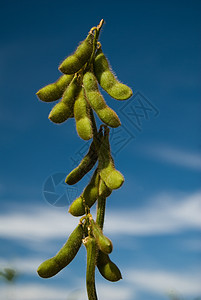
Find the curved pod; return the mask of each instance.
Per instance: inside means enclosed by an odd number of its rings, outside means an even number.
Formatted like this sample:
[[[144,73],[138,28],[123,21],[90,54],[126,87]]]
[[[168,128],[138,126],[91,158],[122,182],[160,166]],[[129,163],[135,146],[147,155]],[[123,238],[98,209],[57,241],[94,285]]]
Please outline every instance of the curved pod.
[[[88,101],[91,106],[97,114],[101,121],[108,125],[108,126],[116,128],[117,127],[121,125],[121,123],[117,115],[106,103],[98,88],[98,86],[96,78],[92,71],[89,71],[84,74],[83,79],[83,83],[87,98]]]
[[[77,76],[74,76],[74,77],[70,84],[65,91],[61,100],[61,101],[54,106],[49,115],[49,118],[52,122],[57,123],[61,123],[65,121],[73,115],[73,108],[75,100],[81,88],[81,87],[79,84]]]
[[[119,269],[114,262],[111,261],[109,255],[104,253],[101,251],[98,252],[97,262],[97,266],[99,271],[103,277],[107,280],[114,282],[118,281],[123,278]]]
[[[55,275],[64,268],[73,260],[77,253],[82,243],[83,233],[83,231],[82,224],[79,224],[71,234],[68,239],[67,241],[57,254],[53,257],[47,260],[40,265],[37,271],[40,277],[47,278],[51,277]]]
[[[96,169],[89,183],[84,190],[81,196],[74,200],[69,209],[69,212],[74,216],[81,216],[85,214],[85,206],[91,208],[92,206],[96,201],[98,197],[99,176],[97,169]]]
[[[103,138],[103,141],[100,147],[98,156],[99,162],[99,164],[100,176],[108,188],[112,190],[120,188],[124,181],[124,177],[123,176],[119,171],[115,169],[113,158],[112,158],[110,150],[109,138],[109,134],[107,133],[106,132]]]
[[[99,48],[96,53],[96,54],[94,62],[94,71],[99,83],[104,90],[112,97],[115,99],[120,100],[125,100],[131,97],[133,94],[132,90],[127,85],[120,83],[116,77],[114,75],[111,70],[108,62],[107,59],[103,53],[101,48]]]
[[[84,65],[89,59],[92,53],[93,49],[93,37],[94,37],[92,33],[89,33],[89,34],[86,39],[82,42],[80,44],[77,48],[75,52],[64,60],[59,67],[59,70],[64,73],[67,74],[72,74],[78,72]]]
[[[44,101],[45,102],[52,102],[57,100],[61,98],[65,90],[72,80],[74,75],[62,75],[57,81],[46,86],[40,89],[36,94],[40,100]]]
[[[84,91],[84,89],[82,88],[76,100],[75,99],[74,110],[74,115],[76,123],[76,126],[77,132],[81,139],[87,140],[91,139],[93,135],[93,130],[90,115],[90,107],[88,103],[85,98]]]

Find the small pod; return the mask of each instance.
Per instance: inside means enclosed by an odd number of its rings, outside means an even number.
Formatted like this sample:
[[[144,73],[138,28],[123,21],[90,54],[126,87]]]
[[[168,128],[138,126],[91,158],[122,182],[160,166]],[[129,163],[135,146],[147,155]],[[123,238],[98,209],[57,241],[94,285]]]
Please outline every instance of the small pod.
[[[39,98],[41,100],[45,102],[52,102],[57,100],[61,98],[65,90],[72,80],[74,75],[63,75],[54,83],[52,83],[46,86],[39,90],[36,94]]]
[[[87,261],[86,280],[87,292],[88,296],[88,300],[97,300],[97,297],[95,285],[95,271],[96,263],[97,251],[97,247],[95,239],[92,237],[87,236],[84,240],[83,238],[83,244],[85,245],[87,252]]]
[[[84,175],[85,175],[92,169],[96,162],[98,157],[97,151],[99,150],[97,149],[96,148],[94,140],[91,144],[88,152],[84,157],[78,166],[69,173],[66,178],[65,182],[70,185],[72,185],[76,183],[82,179]],[[95,137],[97,146],[100,146],[100,141],[102,136],[102,132],[101,130],[98,134],[97,140]]]
[[[111,253],[113,249],[113,246],[111,240],[104,235],[100,227],[95,223],[93,219],[90,219],[90,222],[93,234],[96,241],[100,250],[103,252],[107,254]]]
[[[109,197],[112,192],[112,190],[106,186],[105,182],[101,179],[103,178],[100,178],[99,187],[99,196],[105,198]]]
[[[74,216],[81,216],[85,214],[85,206],[88,206],[89,208],[94,204],[98,197],[99,176],[97,169],[96,169],[89,183],[85,189],[84,190],[80,197],[79,197],[75,200],[74,200],[69,209],[69,212]]]
[[[91,139],[93,135],[93,131],[92,124],[90,116],[90,109],[91,109],[88,103],[85,98],[84,91],[83,87],[75,101],[74,108],[74,115],[76,123],[76,126],[77,132],[81,139],[87,140]]]
[[[99,164],[100,176],[105,183],[108,188],[112,190],[114,189],[118,189],[122,185],[124,181],[124,177],[123,176],[120,172],[115,169],[113,158],[112,158],[110,150],[109,137],[109,133],[105,131],[105,134],[103,138],[103,141],[100,147],[98,156],[99,162]]]
[[[84,74],[83,79],[83,83],[87,99],[90,105],[94,110],[97,114],[98,116],[101,120],[103,122],[109,126],[115,128],[121,125],[121,123],[117,115],[106,103],[98,88],[98,84],[95,76],[93,72],[92,71],[88,71]]]
[[[76,74],[70,84],[65,91],[61,100],[61,101],[54,106],[49,115],[49,118],[52,122],[57,123],[61,123],[65,121],[73,115],[73,108],[75,100],[81,88],[81,87],[79,84]]]
[[[89,59],[92,53],[93,49],[93,37],[94,39],[93,33],[89,33],[86,39],[79,45],[74,53],[66,58],[61,64],[59,67],[59,70],[64,73],[67,74],[73,74],[79,71]]]
[[[104,253],[103,252],[99,250],[97,260],[97,266],[99,271],[104,278],[110,281],[114,282],[118,281],[123,278],[119,269],[114,262],[111,261],[109,255]]]
[[[79,224],[71,234],[68,239],[67,241],[57,254],[53,257],[43,262],[39,267],[37,271],[40,277],[45,278],[49,278],[55,275],[64,268],[73,260],[77,253],[82,243],[83,233],[83,229],[82,224]]]
[[[97,50],[94,62],[94,71],[97,79],[102,88],[112,97],[115,99],[120,100],[125,100],[129,98],[133,95],[132,91],[127,85],[120,83],[114,75],[111,70],[108,62],[107,59],[103,53],[101,47]]]

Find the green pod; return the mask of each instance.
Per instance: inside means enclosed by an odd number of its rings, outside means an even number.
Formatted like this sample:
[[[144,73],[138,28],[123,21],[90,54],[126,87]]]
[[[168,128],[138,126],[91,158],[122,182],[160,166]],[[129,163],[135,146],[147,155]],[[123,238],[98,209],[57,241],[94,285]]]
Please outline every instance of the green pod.
[[[46,86],[39,90],[36,94],[39,98],[41,100],[45,102],[50,102],[55,101],[61,98],[65,90],[72,80],[74,75],[63,75],[54,83],[52,83]]]
[[[49,118],[52,122],[57,123],[61,123],[65,121],[73,115],[73,108],[75,100],[81,88],[80,84],[79,83],[76,74],[70,84],[65,91],[61,100],[61,101],[54,106],[49,115]]]
[[[132,90],[127,85],[120,83],[114,75],[111,70],[108,62],[107,59],[103,53],[101,48],[99,48],[96,53],[95,59],[94,62],[94,71],[97,79],[102,88],[112,97],[118,100],[125,100],[131,97],[133,94]]]
[[[115,128],[121,125],[121,123],[117,115],[106,103],[98,88],[98,86],[96,78],[93,72],[92,71],[88,71],[84,74],[83,79],[83,83],[87,99],[90,105],[94,110],[97,114],[98,116],[101,120],[103,122],[109,126]]]
[[[87,252],[87,261],[86,280],[87,292],[88,296],[88,300],[97,300],[97,297],[95,285],[95,271],[96,263],[97,251],[97,247],[95,239],[92,237],[87,236],[84,240],[83,238],[83,244],[85,245]]]
[[[113,246],[111,240],[104,235],[101,229],[98,225],[99,224],[95,223],[93,219],[90,219],[90,222],[93,234],[96,241],[100,250],[105,253],[108,254],[112,252],[113,248]]]
[[[57,254],[53,257],[47,260],[40,265],[37,271],[40,277],[47,278],[49,278],[55,275],[64,268],[73,260],[77,253],[82,243],[83,233],[83,229],[82,224],[79,224],[71,234],[68,239],[67,241]]]
[[[81,139],[87,140],[91,139],[93,135],[93,131],[92,124],[90,116],[90,107],[88,103],[85,98],[84,91],[83,87],[80,91],[79,95],[75,101],[74,108],[74,115],[76,123],[76,126],[77,132]]]
[[[105,198],[109,197],[112,192],[112,190],[106,186],[105,182],[101,179],[103,178],[100,178],[99,189],[99,196]]]
[[[82,179],[84,175],[85,175],[92,169],[96,162],[98,157],[97,151],[96,146],[101,146],[100,145],[100,142],[102,134],[102,132],[99,132],[98,137],[94,137],[94,140],[91,144],[88,152],[84,157],[78,166],[69,173],[66,178],[65,182],[70,185],[72,185],[76,183]],[[96,145],[95,147],[95,142],[96,140]]]
[[[97,266],[99,271],[104,278],[110,281],[114,282],[118,281],[123,278],[119,269],[114,262],[111,261],[109,255],[104,253],[103,252],[99,250],[97,260]]]
[[[123,184],[124,180],[124,178],[122,174],[118,171],[115,168],[113,159],[111,155],[110,148],[109,139],[109,135],[107,132],[104,136],[103,141],[100,147],[99,152],[98,158],[99,160],[99,164],[100,176],[105,183],[108,188],[112,190],[114,189],[118,189]]]
[[[93,49],[93,39],[94,37],[92,33],[89,33],[89,34],[86,39],[82,42],[80,44],[77,48],[75,52],[64,60],[59,67],[59,70],[64,73],[67,74],[73,74],[79,71],[89,59],[92,53]]]
[[[69,212],[74,216],[81,216],[85,214],[85,206],[88,206],[89,208],[94,204],[98,197],[99,176],[97,169],[96,169],[89,183],[85,189],[84,190],[81,196],[74,200],[69,209]]]

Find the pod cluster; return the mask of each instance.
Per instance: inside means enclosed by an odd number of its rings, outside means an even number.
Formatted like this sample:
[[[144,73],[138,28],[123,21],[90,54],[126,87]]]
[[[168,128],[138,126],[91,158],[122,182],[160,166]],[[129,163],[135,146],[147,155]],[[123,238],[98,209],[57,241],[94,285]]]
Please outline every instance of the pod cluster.
[[[37,92],[39,99],[46,102],[51,102],[59,100],[52,109],[49,115],[49,119],[55,123],[62,123],[70,118],[74,118],[78,135],[84,140],[92,140],[88,151],[77,167],[72,170],[67,176],[65,182],[69,185],[75,184],[79,181],[94,168],[90,181],[79,196],[72,203],[69,208],[69,213],[76,217],[81,217],[77,226],[71,234],[66,242],[56,255],[45,261],[40,265],[37,271],[39,275],[44,278],[49,278],[55,275],[68,265],[74,259],[80,248],[82,243],[85,245],[87,253],[87,262],[86,281],[88,297],[89,300],[96,300],[97,296],[95,286],[95,269],[97,267],[101,275],[107,280],[114,282],[120,280],[122,277],[119,269],[109,256],[113,249],[112,241],[103,234],[103,230],[106,200],[111,194],[113,190],[120,188],[124,182],[124,177],[116,168],[111,152],[109,138],[109,127],[115,128],[121,125],[119,118],[114,110],[108,106],[99,89],[99,85],[113,98],[119,100],[124,100],[129,99],[132,95],[132,90],[127,86],[119,81],[113,73],[98,41],[99,33],[104,21],[102,19],[100,23],[97,27],[92,28],[84,41],[80,43],[75,52],[64,60],[58,68],[63,74],[57,81],[44,87]],[[91,207],[96,204],[97,206],[96,220],[94,220],[90,212]],[[103,123],[97,131],[97,128],[94,112]]]
[[[108,126],[115,128],[121,125],[120,119],[119,118],[112,108],[109,107],[100,92],[98,84],[113,98],[119,100],[124,100],[129,99],[132,95],[132,90],[124,84],[120,83],[118,79],[115,77],[103,52],[97,37],[99,32],[95,26],[90,31],[86,38],[77,48],[73,54],[69,56],[60,64],[59,69],[63,74],[57,81],[46,86],[39,90],[37,94],[40,100],[47,102],[59,101],[52,109],[49,115],[49,119],[55,123],[62,123],[70,118],[75,118],[77,132],[80,137],[85,140],[91,139],[93,135],[93,127],[91,117],[91,109],[95,112],[101,121]]]

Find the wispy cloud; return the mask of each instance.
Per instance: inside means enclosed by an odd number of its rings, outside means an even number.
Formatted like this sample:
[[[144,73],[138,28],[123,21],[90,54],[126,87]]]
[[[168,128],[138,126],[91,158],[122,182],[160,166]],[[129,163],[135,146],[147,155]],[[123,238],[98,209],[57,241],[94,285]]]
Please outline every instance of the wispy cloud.
[[[60,287],[52,286],[43,284],[19,284],[14,286],[9,285],[9,289],[6,287],[1,287],[1,293],[2,299],[7,299],[8,295],[10,300],[81,300],[79,299],[87,300],[86,289],[76,289],[72,290]],[[131,288],[120,287],[114,286],[112,287],[108,285],[104,284],[100,284],[98,287],[98,295],[100,299],[104,299],[107,294],[107,299],[116,300],[130,300],[133,293]],[[132,299],[136,299],[133,296]]]
[[[150,200],[150,205],[139,209],[131,210],[111,210],[107,211],[105,231],[107,233],[113,234],[136,235],[150,235],[176,233],[191,229],[201,229],[201,220],[200,216],[201,210],[201,192],[197,192],[189,195],[170,194],[166,193],[157,195]],[[47,241],[66,237],[72,231],[78,223],[78,219],[74,218],[65,211],[47,207],[29,207],[29,209],[23,209],[23,213],[18,207],[18,211],[10,212],[0,215],[1,224],[0,225],[0,237],[29,241],[29,242],[33,240],[47,242]]]
[[[137,290],[142,291],[147,290],[154,293],[163,295],[173,292],[180,294],[183,296],[199,296],[201,293],[201,286],[200,284],[201,280],[201,276],[200,272],[187,272],[189,271],[183,272],[172,272],[170,271],[146,269],[146,270],[139,269],[137,270],[128,270],[125,272],[126,276],[126,280],[133,284]]]
[[[158,160],[159,159],[162,161],[174,164],[180,166],[200,171],[201,169],[201,157],[200,153],[193,152],[189,152],[182,149],[176,149],[167,145],[168,146],[162,145],[151,145],[147,147],[142,150],[148,155],[151,156]]]
[[[19,284],[17,285],[9,285],[9,288],[5,286],[1,288],[1,295],[2,299],[22,300],[67,300],[67,295],[71,292],[70,289],[66,289],[59,287],[52,287],[48,285],[43,284]]]

